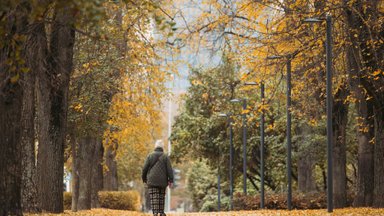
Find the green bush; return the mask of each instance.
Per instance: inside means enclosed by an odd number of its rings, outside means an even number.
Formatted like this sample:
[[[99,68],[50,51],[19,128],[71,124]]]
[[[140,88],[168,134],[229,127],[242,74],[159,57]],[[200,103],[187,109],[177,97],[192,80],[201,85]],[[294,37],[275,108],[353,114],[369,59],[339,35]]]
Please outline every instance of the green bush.
[[[101,208],[115,209],[120,210],[126,210],[139,211],[140,209],[140,196],[139,192],[135,191],[102,191],[98,193],[100,205]],[[72,195],[72,193],[68,192],[64,192],[64,208],[67,209],[71,209]]]
[[[198,211],[203,212],[209,212],[218,211],[218,199],[217,194],[213,195],[209,195],[204,198],[202,206],[200,210]],[[230,206],[230,200],[228,196],[222,195],[221,198],[220,207],[220,211],[228,211]]]

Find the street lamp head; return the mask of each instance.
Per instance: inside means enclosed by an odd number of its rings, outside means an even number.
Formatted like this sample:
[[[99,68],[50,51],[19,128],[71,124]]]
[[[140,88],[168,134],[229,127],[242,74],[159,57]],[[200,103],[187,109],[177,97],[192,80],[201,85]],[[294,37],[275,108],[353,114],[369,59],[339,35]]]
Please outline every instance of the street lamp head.
[[[231,99],[230,102],[235,103],[243,101],[240,99]]]
[[[221,113],[217,116],[222,117],[228,117],[228,115],[224,113]]]
[[[274,56],[268,56],[267,58],[268,60],[279,59],[284,58],[284,56],[276,55],[272,55]]]
[[[303,22],[308,23],[315,23],[322,22],[324,19],[314,17],[312,18],[307,18],[303,20]]]
[[[244,85],[258,85],[258,83],[256,82],[245,82]]]

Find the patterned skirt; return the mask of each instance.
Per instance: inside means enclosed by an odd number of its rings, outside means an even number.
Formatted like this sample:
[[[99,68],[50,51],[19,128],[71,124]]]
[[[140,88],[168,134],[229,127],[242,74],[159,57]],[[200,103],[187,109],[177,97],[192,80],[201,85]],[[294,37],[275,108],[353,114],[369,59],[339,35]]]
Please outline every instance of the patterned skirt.
[[[164,213],[165,195],[166,188],[156,187],[149,187],[148,189],[149,193],[151,206],[153,213],[153,214],[160,213]]]

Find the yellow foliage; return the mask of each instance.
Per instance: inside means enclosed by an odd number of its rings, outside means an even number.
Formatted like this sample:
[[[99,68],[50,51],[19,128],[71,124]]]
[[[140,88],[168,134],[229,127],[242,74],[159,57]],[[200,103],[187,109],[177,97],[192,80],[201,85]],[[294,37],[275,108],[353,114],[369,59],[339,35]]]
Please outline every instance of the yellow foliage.
[[[199,80],[192,80],[191,84],[192,82],[192,85],[198,86],[196,85],[202,85],[203,83]]]
[[[180,29],[179,37],[188,45],[192,52],[198,52],[203,47],[213,47],[226,53],[226,57],[240,65],[241,76],[240,81],[245,82],[252,80],[265,82],[266,95],[271,95],[272,98],[284,102],[285,98],[274,92],[284,92],[286,70],[287,58],[267,60],[268,56],[276,55],[285,56],[295,55],[291,58],[292,84],[292,100],[295,101],[293,109],[303,110],[298,114],[304,117],[319,116],[316,110],[319,105],[324,105],[319,102],[325,92],[325,53],[324,49],[325,41],[325,23],[313,24],[302,23],[303,19],[309,17],[319,17],[329,12],[333,14],[335,32],[334,37],[335,45],[334,68],[335,74],[333,78],[335,90],[346,83],[346,66],[343,51],[344,47],[349,46],[344,34],[337,33],[345,24],[340,17],[341,10],[334,9],[335,5],[342,5],[337,1],[328,1],[321,10],[309,5],[308,1],[300,0],[289,3],[285,1],[264,1],[242,0],[234,1],[229,4],[225,1],[207,0],[201,0],[195,10],[194,19],[188,19],[186,29]],[[381,71],[376,71],[372,73],[372,79],[378,80],[381,75]],[[183,11],[183,6],[174,11]],[[223,43],[216,42],[223,39]],[[247,87],[240,89],[247,91]],[[354,98],[348,98],[347,102]]]
[[[72,115],[71,122],[79,135],[90,134],[97,137],[102,136],[105,147],[113,146],[117,156],[119,175],[129,175],[129,179],[123,180],[136,180],[140,171],[140,166],[155,140],[163,136],[163,126],[162,103],[169,93],[166,84],[176,72],[172,61],[164,62],[164,58],[168,56],[169,48],[166,43],[166,36],[161,37],[157,34],[167,34],[166,30],[155,32],[158,26],[154,26],[153,16],[158,16],[164,19],[164,12],[160,10],[154,1],[106,1],[102,4],[105,14],[99,24],[97,40],[92,40],[88,37],[80,34],[77,42],[76,57],[78,61],[74,69],[72,80],[72,90],[70,109]],[[167,2],[162,2],[162,6],[166,9]],[[165,25],[168,20],[164,20],[160,25]]]
[[[248,109],[244,109],[246,110],[242,110],[241,114],[247,114],[251,111]]]
[[[375,71],[371,74],[374,76],[377,76],[381,74],[381,72],[384,76],[384,70],[383,73],[380,69]]]
[[[98,194],[99,196],[100,204],[103,208],[124,210],[136,210],[136,211],[140,210],[141,205],[139,192],[135,191],[102,191]]]
[[[209,93],[204,93],[203,92],[202,97],[204,100],[208,100],[209,95],[207,94]]]
[[[310,119],[308,123],[313,126],[317,126],[318,125],[318,121],[315,119]]]

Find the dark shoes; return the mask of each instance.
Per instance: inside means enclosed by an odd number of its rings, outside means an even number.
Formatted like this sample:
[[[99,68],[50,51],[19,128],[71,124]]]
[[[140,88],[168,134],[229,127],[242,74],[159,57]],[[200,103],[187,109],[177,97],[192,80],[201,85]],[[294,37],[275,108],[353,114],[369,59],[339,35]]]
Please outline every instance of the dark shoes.
[[[166,214],[164,213],[154,213],[153,216],[166,216]]]

